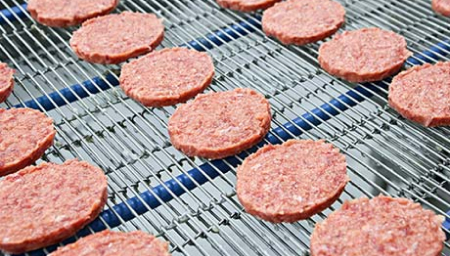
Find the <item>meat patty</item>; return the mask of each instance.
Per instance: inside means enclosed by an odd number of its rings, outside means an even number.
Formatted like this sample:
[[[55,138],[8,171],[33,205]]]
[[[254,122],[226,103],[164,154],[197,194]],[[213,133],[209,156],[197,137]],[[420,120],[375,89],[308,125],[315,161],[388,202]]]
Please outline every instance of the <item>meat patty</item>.
[[[311,252],[312,256],[356,255],[367,256],[439,256],[446,236],[440,227],[445,217],[436,215],[432,211],[423,209],[419,204],[404,198],[392,198],[384,196],[379,196],[372,199],[362,198],[347,202],[338,210],[329,215],[322,223],[317,224],[311,238]]]
[[[290,0],[278,3],[264,12],[262,19],[262,27],[267,36],[273,36],[285,44],[290,44],[303,45],[321,40],[332,35],[341,27],[345,20],[345,10],[343,6],[337,2],[330,0]]]
[[[53,126],[53,120],[41,112],[33,109],[25,108],[13,108],[8,110],[0,108],[0,176],[2,176],[19,170],[33,163],[42,156],[47,149],[52,145],[56,132]]]
[[[13,75],[15,71],[7,66],[5,63],[0,63],[0,103],[5,101],[12,91],[14,86],[14,82]]]
[[[444,15],[445,16],[450,16],[450,0],[432,0],[432,6],[433,10],[440,14]]]
[[[97,217],[104,206],[107,199],[107,179],[102,170],[89,164],[89,163],[76,160],[69,160],[62,164],[48,163],[43,163],[37,166],[31,166],[23,169],[17,173],[6,176],[4,180],[0,181],[0,250],[12,253],[21,253],[57,243],[73,235],[80,229]]]
[[[145,106],[156,107],[172,105],[186,101],[204,90],[211,82],[214,75],[214,66],[211,58],[208,54],[185,48],[172,48],[150,53],[123,66],[120,77],[120,86],[128,96],[140,102]]]
[[[196,156],[214,159],[227,157],[238,153],[253,146],[263,138],[270,128],[271,117],[269,102],[260,94],[253,90],[240,88],[231,91],[212,93],[199,95],[192,101],[178,107],[172,116],[170,117],[168,127],[170,138],[174,147],[180,150],[189,156]]]
[[[119,14],[111,14],[104,16],[91,19],[83,23],[82,27],[73,33],[73,36],[70,41],[70,45],[74,51],[80,58],[93,63],[116,64],[124,61],[128,59],[151,51],[155,48],[162,42],[164,35],[164,27],[161,20],[158,19],[156,15],[152,14],[127,12],[123,12]]]
[[[106,230],[83,238],[72,244],[60,248],[56,251],[48,256],[101,256],[118,255],[137,256],[171,256],[168,252],[168,244],[159,240],[155,237],[141,231],[126,232],[117,232]]]
[[[353,31],[348,31],[336,36],[331,40],[321,45],[318,59],[322,68],[332,75],[345,79],[351,82],[365,82],[381,80],[398,72],[406,60],[412,54],[406,49],[407,44],[403,37],[393,32],[382,30],[378,28],[366,28]]]
[[[27,8],[33,18],[38,22],[45,25],[53,27],[66,27],[80,24],[84,21],[94,17],[106,14],[115,9],[119,1],[120,0],[29,0]]]
[[[259,9],[265,9],[272,6],[273,5],[277,2],[282,1],[280,0],[217,0],[217,2],[220,6],[234,10],[245,12],[249,12],[258,10]]]
[[[245,159],[237,170],[237,195],[246,212],[268,221],[276,223],[283,222],[295,222],[299,220],[308,218],[332,205],[343,191],[349,179],[346,170],[347,164],[344,156],[332,145],[323,141],[301,140],[290,140],[280,145],[267,145]]]
[[[406,118],[419,123],[425,126],[430,126],[450,125],[450,62],[441,62],[434,65],[429,64],[425,64],[421,66],[416,66],[395,76],[389,88],[389,105]]]

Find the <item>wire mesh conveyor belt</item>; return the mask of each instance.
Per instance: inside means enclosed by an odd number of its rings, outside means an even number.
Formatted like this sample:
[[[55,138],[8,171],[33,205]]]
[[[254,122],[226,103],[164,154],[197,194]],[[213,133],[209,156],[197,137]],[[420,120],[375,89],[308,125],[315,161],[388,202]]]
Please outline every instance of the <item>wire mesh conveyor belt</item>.
[[[346,153],[351,181],[338,201],[330,208],[308,220],[295,223],[274,225],[245,214],[235,195],[235,168],[252,149],[237,156],[215,161],[186,157],[171,146],[166,129],[168,119],[175,108],[145,108],[125,96],[117,86],[120,67],[96,65],[78,60],[67,43],[74,29],[54,29],[36,24],[26,11],[26,2],[14,0],[0,0],[0,59],[16,69],[16,86],[12,96],[1,107],[27,106],[41,110],[54,119],[57,132],[56,143],[40,161],[62,162],[75,157],[94,163],[106,171],[109,179],[108,203],[101,216],[76,236],[81,236],[107,228],[129,231],[138,229],[155,234],[170,242],[172,255],[307,255],[310,235],[315,223],[322,220],[333,210],[339,208],[343,201],[362,196],[372,197],[381,193],[411,198],[439,214],[450,217],[446,212],[450,209],[449,159],[450,151],[449,127],[424,128],[401,118],[387,106],[387,81],[361,85],[350,84],[336,79],[320,70],[316,60],[319,43],[302,47],[286,47],[262,34],[259,14],[241,14],[219,8],[214,0],[122,0],[116,12],[127,10],[155,13],[164,19],[166,35],[161,47],[186,46],[208,52],[214,58],[217,75],[208,91],[221,91],[241,87],[252,88],[264,94],[271,103],[273,115],[272,130],[262,143],[279,143],[290,138],[325,138]],[[406,67],[423,63],[447,60],[450,52],[449,20],[434,14],[427,0],[357,1],[341,1],[347,11],[345,30],[374,26],[395,31],[407,39],[409,48],[414,54],[407,62]],[[49,247],[29,254],[42,256],[56,247]],[[442,255],[450,255],[450,246],[447,242]],[[448,235],[450,226],[445,222],[444,229]]]

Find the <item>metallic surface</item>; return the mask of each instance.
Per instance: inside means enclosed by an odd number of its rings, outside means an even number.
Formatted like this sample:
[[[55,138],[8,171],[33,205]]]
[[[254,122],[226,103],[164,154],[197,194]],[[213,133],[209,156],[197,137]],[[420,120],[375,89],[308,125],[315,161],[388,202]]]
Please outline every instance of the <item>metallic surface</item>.
[[[346,154],[351,181],[338,201],[330,208],[308,220],[292,224],[274,225],[257,219],[243,212],[235,194],[235,168],[246,154],[209,164],[208,160],[186,157],[171,146],[165,126],[175,107],[146,108],[126,97],[117,85],[120,66],[95,65],[79,60],[70,49],[68,42],[74,29],[53,29],[35,23],[23,7],[25,2],[16,0],[0,0],[0,60],[17,70],[15,91],[1,107],[26,106],[38,108],[54,119],[57,131],[56,143],[40,161],[62,162],[72,158],[79,158],[100,166],[107,173],[109,180],[109,199],[104,214],[81,235],[106,227],[127,231],[139,229],[156,235],[169,242],[172,255],[308,255],[309,237],[316,222],[321,221],[345,200],[363,196],[372,197],[381,193],[410,198],[439,214],[449,217],[446,213],[450,208],[449,172],[450,128],[425,128],[403,119],[387,105],[387,81],[371,84],[357,85],[338,80],[322,71],[317,63],[317,50],[321,42],[303,47],[285,46],[265,36],[260,28],[260,14],[242,14],[219,8],[214,0],[122,0],[116,12],[127,10],[154,13],[164,20],[166,36],[160,48],[183,45],[208,52],[215,61],[216,75],[209,91],[221,91],[241,87],[252,88],[264,94],[271,102],[273,115],[272,130],[265,142],[279,142],[291,137],[316,139],[324,138],[338,147]],[[347,11],[346,24],[341,31],[373,26],[395,31],[407,39],[409,49],[414,53],[405,66],[446,60],[450,50],[449,19],[436,15],[431,9],[431,1],[415,0],[341,0]],[[450,255],[450,246],[447,242],[442,255]],[[42,250],[30,255],[43,255]]]

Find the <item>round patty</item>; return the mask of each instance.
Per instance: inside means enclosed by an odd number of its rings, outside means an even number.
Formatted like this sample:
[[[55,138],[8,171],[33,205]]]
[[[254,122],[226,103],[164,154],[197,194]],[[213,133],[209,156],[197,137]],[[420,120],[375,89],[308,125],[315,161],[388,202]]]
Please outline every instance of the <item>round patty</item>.
[[[450,16],[450,0],[432,0],[432,6],[433,10],[445,16]]]
[[[389,105],[406,118],[419,123],[425,126],[431,126],[450,125],[450,62],[441,62],[434,65],[429,64],[425,64],[421,66],[416,66],[395,76],[389,88]]]
[[[127,12],[123,12],[119,14],[111,14],[104,16],[91,19],[83,23],[82,27],[73,33],[73,36],[70,41],[70,45],[74,51],[80,58],[93,63],[114,64],[122,62],[128,59],[151,51],[159,45],[163,39],[164,35],[164,27],[161,21],[153,14]]]
[[[406,60],[411,54],[407,49],[405,39],[401,36],[393,32],[382,30],[378,28],[366,28],[353,31],[348,31],[336,36],[331,40],[321,45],[319,49],[319,62],[322,68],[332,75],[345,79],[351,82],[365,82],[381,80],[398,72]]]
[[[15,71],[7,66],[5,63],[0,63],[0,103],[5,101],[12,91],[14,86],[14,82],[13,75]]]
[[[98,16],[106,14],[114,10],[118,3],[118,0],[29,0],[27,8],[33,18],[38,22],[45,25],[53,27],[65,27],[77,25],[88,19]]]
[[[106,230],[83,238],[72,244],[60,248],[48,256],[102,256],[117,255],[138,256],[171,256],[168,252],[168,244],[159,240],[155,237],[141,231],[126,232],[117,232]]]
[[[245,12],[255,11],[256,10],[261,9],[265,9],[273,5],[277,2],[282,1],[280,0],[217,0],[217,2],[220,6],[234,10]]]
[[[222,158],[236,154],[251,147],[257,143],[263,138],[270,128],[271,117],[269,102],[260,94],[250,89],[243,89],[239,88],[231,91],[212,93],[199,95],[192,101],[178,107],[169,120],[168,126],[170,138],[174,147],[180,150],[189,156],[198,156],[213,159]]]
[[[102,170],[87,163],[76,160],[69,160],[62,164],[48,163],[43,163],[37,166],[30,166],[14,174],[6,176],[4,180],[0,181],[0,249],[12,253],[21,253],[53,244],[61,241],[73,235],[80,229],[97,217],[104,206],[107,199],[107,180]]]
[[[325,209],[335,202],[344,189],[349,179],[346,170],[347,166],[345,156],[340,153],[338,149],[323,141],[301,140],[290,140],[280,145],[267,145],[245,159],[237,170],[237,195],[246,212],[268,221],[276,223],[283,222],[295,222],[299,220],[308,218]]]
[[[8,110],[0,108],[0,176],[14,172],[32,164],[43,155],[45,151],[52,145],[56,132],[53,126],[53,120],[41,112],[33,109],[25,108],[13,108]]]
[[[345,21],[345,10],[342,5],[337,2],[329,0],[290,0],[278,3],[264,12],[262,20],[262,26],[265,33],[269,36],[273,36],[285,44],[290,44],[303,45],[321,40],[335,33]]]
[[[402,197],[396,199],[384,196],[379,196],[373,199],[362,198],[347,202],[338,210],[329,215],[322,223],[317,224],[311,238],[311,256],[357,255],[372,256],[438,256],[443,248],[443,243],[446,236],[440,227],[445,217],[436,215],[432,211],[423,209],[420,205]]]
[[[211,82],[214,75],[214,66],[211,58],[208,54],[185,48],[172,48],[150,53],[123,66],[120,77],[120,86],[128,96],[140,102],[145,106],[156,107],[172,105],[186,101],[204,90]]]

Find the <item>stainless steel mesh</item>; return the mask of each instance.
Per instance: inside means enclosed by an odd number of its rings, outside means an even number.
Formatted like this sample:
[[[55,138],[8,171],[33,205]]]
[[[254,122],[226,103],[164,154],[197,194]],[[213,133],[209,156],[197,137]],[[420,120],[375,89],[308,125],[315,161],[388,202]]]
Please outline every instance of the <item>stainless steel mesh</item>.
[[[304,47],[284,46],[264,35],[260,28],[260,14],[242,14],[219,8],[214,0],[122,0],[116,12],[128,10],[155,13],[164,20],[166,35],[161,47],[186,46],[207,51],[215,60],[216,76],[208,91],[221,91],[241,87],[252,88],[264,94],[271,103],[273,115],[272,130],[266,141],[284,140],[289,137],[318,139],[323,138],[339,147],[347,156],[351,181],[338,201],[330,208],[308,220],[295,223],[274,225],[254,218],[244,212],[235,195],[235,167],[243,156],[211,163],[206,160],[186,157],[171,146],[166,129],[168,119],[175,107],[145,108],[125,96],[117,86],[117,75],[121,72],[118,65],[97,65],[78,60],[67,43],[74,29],[53,29],[35,23],[23,7],[25,2],[14,0],[0,0],[0,60],[17,69],[14,94],[0,107],[27,106],[38,108],[54,119],[58,133],[55,144],[41,160],[59,162],[76,157],[98,165],[106,171],[109,178],[109,201],[99,222],[107,227],[126,231],[140,229],[156,235],[170,242],[172,255],[307,255],[310,235],[315,223],[322,220],[345,200],[363,196],[371,197],[381,193],[410,198],[446,217],[450,206],[449,176],[450,128],[423,128],[402,118],[387,106],[387,80],[374,84],[357,85],[338,80],[322,71],[316,61],[319,43]],[[450,49],[449,20],[436,15],[431,9],[430,1],[417,0],[341,1],[347,11],[346,30],[375,26],[395,31],[407,39],[409,48],[415,55],[408,60],[407,66],[446,60]],[[204,176],[203,183],[191,173],[192,168]],[[450,246],[446,242],[443,255],[450,255]],[[209,175],[207,170],[215,171],[216,175]],[[88,231],[95,232],[95,226]]]

